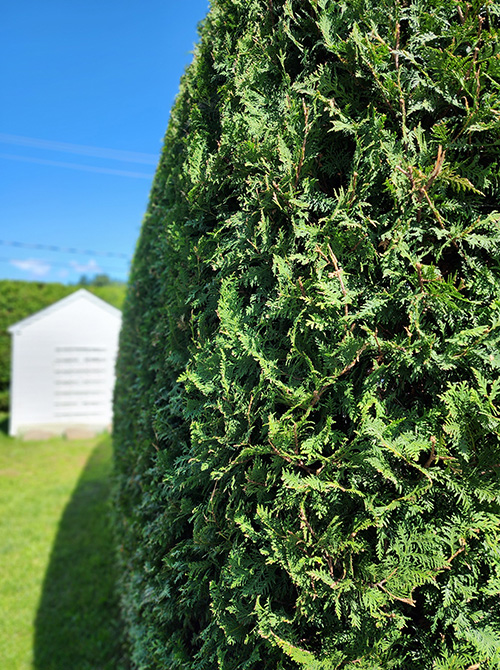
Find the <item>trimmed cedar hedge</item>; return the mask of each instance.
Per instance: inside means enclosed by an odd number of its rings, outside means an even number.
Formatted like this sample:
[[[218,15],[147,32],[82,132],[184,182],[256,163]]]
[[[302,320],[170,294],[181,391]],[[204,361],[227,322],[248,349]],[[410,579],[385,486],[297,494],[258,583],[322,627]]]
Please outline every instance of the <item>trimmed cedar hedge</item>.
[[[491,670],[500,667],[500,271],[499,160],[500,112],[499,3],[440,0],[216,0],[201,30],[200,43],[173,110],[135,258],[125,308],[116,393],[116,521],[122,568],[122,598],[135,667],[176,670],[330,670],[349,667],[365,670]]]

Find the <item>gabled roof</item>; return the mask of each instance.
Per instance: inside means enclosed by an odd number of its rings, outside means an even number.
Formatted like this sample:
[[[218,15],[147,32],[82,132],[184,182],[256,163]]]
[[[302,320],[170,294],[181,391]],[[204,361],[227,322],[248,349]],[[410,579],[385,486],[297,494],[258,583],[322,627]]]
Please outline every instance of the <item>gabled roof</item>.
[[[47,316],[74,302],[78,301],[82,299],[86,300],[120,320],[121,320],[121,311],[113,306],[84,289],[80,289],[47,307],[12,325],[7,329],[10,334],[18,333],[38,320]]]

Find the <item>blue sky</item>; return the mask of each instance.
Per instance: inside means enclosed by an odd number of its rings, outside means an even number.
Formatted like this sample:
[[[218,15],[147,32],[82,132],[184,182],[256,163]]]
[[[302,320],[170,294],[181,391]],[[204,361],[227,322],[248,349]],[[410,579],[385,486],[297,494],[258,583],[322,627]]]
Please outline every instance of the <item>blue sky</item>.
[[[197,25],[208,12],[208,0],[44,0],[19,0],[2,4],[0,28],[0,87],[3,102],[0,106],[0,279],[76,282],[83,273],[89,276],[102,272],[125,281],[139,232],[164,134],[183,71],[190,61],[197,38]]]

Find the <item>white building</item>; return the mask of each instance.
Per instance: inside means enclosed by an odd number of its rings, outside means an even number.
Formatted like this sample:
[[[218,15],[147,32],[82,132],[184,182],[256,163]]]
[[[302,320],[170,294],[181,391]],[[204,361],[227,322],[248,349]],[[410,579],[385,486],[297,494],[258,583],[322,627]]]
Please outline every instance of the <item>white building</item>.
[[[81,289],[48,307],[13,325],[8,329],[12,336],[12,359],[11,378],[10,435],[36,434],[42,436],[80,430],[96,432],[112,427],[112,398],[115,376],[115,366],[122,312],[85,290]]]

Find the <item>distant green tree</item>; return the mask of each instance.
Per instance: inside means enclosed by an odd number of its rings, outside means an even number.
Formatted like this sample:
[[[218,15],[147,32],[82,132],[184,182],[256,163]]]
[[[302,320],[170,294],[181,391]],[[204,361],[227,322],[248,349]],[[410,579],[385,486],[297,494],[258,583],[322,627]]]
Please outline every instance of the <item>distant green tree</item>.
[[[93,280],[91,281],[91,285],[97,287],[108,286],[113,282],[107,274],[102,273],[94,276]]]
[[[87,287],[91,286],[98,287],[107,286],[113,284],[120,284],[123,282],[118,282],[110,278],[108,274],[104,273],[99,273],[90,278],[85,274],[81,276],[78,282],[78,286],[83,287]]]
[[[499,40],[500,6],[497,0],[472,3],[450,0],[214,0],[194,60],[181,83],[134,260],[124,314],[115,402],[116,522],[122,568],[122,598],[135,666],[142,669],[197,670],[497,670],[500,666],[500,164],[500,73]]]

